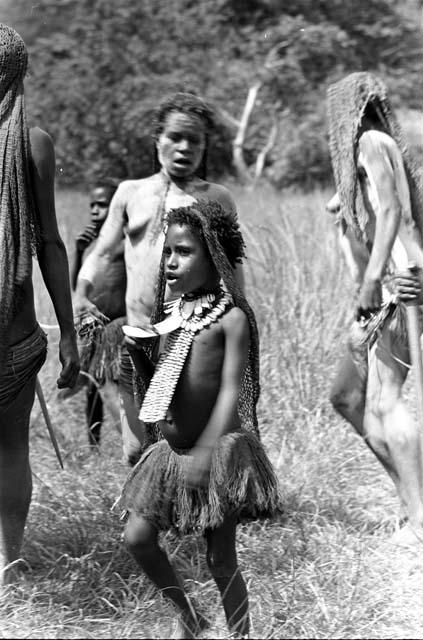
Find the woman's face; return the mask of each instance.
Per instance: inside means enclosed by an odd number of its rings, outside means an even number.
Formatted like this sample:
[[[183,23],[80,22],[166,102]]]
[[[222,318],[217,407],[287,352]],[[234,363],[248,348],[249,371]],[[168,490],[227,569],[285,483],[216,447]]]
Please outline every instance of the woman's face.
[[[206,130],[205,125],[202,119],[192,114],[188,114],[177,111],[172,111],[167,115],[162,132],[160,133],[156,143],[159,161],[162,168],[171,176],[177,178],[187,178],[192,176],[196,171],[200,165],[205,151],[206,141]]]

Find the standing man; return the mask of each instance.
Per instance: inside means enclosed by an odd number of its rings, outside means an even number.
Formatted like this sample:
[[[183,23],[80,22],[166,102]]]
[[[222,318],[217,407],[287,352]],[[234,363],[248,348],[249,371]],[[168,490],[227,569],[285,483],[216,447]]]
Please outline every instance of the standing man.
[[[391,110],[385,86],[379,79],[368,73],[354,73],[328,88],[329,141],[337,194],[328,204],[328,209],[339,216],[342,244],[358,288],[358,298],[355,305],[356,321],[350,336],[348,352],[342,361],[331,392],[331,401],[336,410],[353,425],[382,464],[395,484],[408,522],[395,536],[396,542],[407,543],[423,542],[423,491],[422,426],[415,423],[400,394],[408,372],[410,360],[407,337],[405,301],[422,302],[420,282],[423,264],[423,187],[407,150],[401,130]],[[416,267],[414,274],[406,270],[410,260]]]
[[[95,338],[81,339],[79,343],[81,371],[79,379],[86,387],[86,416],[89,445],[98,451],[104,414],[103,409],[103,398],[120,425],[118,410],[114,408],[119,406],[117,387],[119,372],[119,355],[123,338],[121,327],[125,320],[125,305],[126,275],[124,259],[123,239],[120,248],[116,253],[107,270],[98,274],[89,298],[110,321],[104,326],[99,327],[95,334]],[[71,275],[72,288],[75,289],[79,272],[81,268],[85,252],[94,248],[101,229],[108,215],[110,202],[118,186],[113,181],[104,180],[97,182],[90,192],[90,203],[91,221],[76,238],[74,258]],[[61,396],[66,398],[70,394],[66,392]]]
[[[94,281],[98,274],[106,270],[116,254],[123,239],[127,279],[126,301],[127,323],[137,327],[150,321],[164,240],[163,227],[166,214],[170,209],[191,204],[199,199],[216,200],[228,211],[236,215],[234,202],[226,187],[205,181],[205,166],[209,134],[213,124],[213,114],[203,100],[191,93],[177,93],[161,103],[157,110],[154,125],[155,145],[159,169],[154,175],[143,179],[125,181],[120,184],[111,203],[109,215],[101,231],[96,247],[85,261],[78,278],[75,303],[77,313],[90,312],[102,320],[102,315],[94,304],[89,300]],[[138,410],[134,403],[132,379],[133,367],[128,351],[122,353],[120,386],[122,427],[124,456],[128,463],[133,464],[137,461],[142,450],[148,443],[148,438],[138,417]],[[138,378],[139,396],[143,391],[143,386]]]
[[[28,437],[30,414],[35,395],[36,375],[45,361],[47,338],[36,321],[32,277],[32,255],[36,253],[43,278],[50,295],[60,328],[59,357],[63,367],[56,384],[61,388],[74,385],[79,371],[79,365],[72,309],[67,254],[57,226],[54,197],[55,156],[51,138],[39,128],[27,130],[23,91],[23,81],[27,67],[27,51],[24,43],[18,34],[6,25],[0,24],[0,273],[0,563],[0,581],[4,583],[13,579],[12,570],[6,566],[19,559],[24,530],[31,499],[32,487]]]

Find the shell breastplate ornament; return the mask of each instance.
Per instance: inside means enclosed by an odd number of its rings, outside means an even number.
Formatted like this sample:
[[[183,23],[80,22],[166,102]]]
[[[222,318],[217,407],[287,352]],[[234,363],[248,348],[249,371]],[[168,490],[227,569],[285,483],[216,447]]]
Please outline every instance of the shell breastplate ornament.
[[[196,334],[218,320],[225,312],[228,306],[233,304],[232,296],[221,288],[217,293],[209,293],[198,296],[187,294],[176,300],[165,304],[164,312],[167,316],[163,321],[149,327],[141,329],[127,326],[123,327],[124,333],[133,337],[150,337],[168,334],[166,340],[164,348],[159,357],[154,374],[151,380],[143,401],[139,416],[140,420],[150,423],[165,419],[176,387],[194,338]]]

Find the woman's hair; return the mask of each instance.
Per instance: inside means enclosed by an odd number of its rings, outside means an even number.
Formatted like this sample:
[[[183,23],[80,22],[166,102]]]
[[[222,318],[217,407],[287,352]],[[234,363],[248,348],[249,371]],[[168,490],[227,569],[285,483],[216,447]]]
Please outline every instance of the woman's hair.
[[[201,200],[192,205],[173,209],[169,213],[166,221],[168,227],[173,224],[187,225],[203,244],[207,250],[208,248],[204,235],[202,223],[198,216],[198,213],[202,214],[208,218],[210,231],[216,234],[216,237],[232,267],[235,267],[237,263],[241,263],[245,255],[245,244],[237,221],[233,214],[226,212],[219,202],[215,201],[203,201]]]
[[[157,138],[163,130],[167,116],[172,112],[178,112],[195,116],[203,121],[207,133],[213,129],[214,125],[214,117],[213,112],[204,100],[192,93],[178,92],[167,98],[162,101],[155,112],[153,119],[153,128],[154,136]]]

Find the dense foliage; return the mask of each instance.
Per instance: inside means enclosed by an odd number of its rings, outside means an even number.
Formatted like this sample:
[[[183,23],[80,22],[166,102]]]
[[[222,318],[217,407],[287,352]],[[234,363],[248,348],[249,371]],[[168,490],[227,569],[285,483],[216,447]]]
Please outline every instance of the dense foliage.
[[[329,82],[350,71],[366,69],[375,70],[387,81],[396,103],[419,108],[422,100],[420,28],[418,22],[418,1],[382,0],[283,0],[131,0],[41,0],[32,6],[24,0],[15,0],[9,11],[10,23],[19,30],[27,42],[31,56],[31,73],[27,83],[27,96],[32,119],[50,132],[55,141],[62,181],[70,183],[90,180],[93,176],[106,173],[119,177],[146,175],[151,172],[152,140],[149,134],[152,109],[163,96],[177,89],[193,90],[207,97],[219,111],[219,124],[213,140],[210,167],[214,176],[230,171],[232,163],[232,144],[249,89],[255,82],[260,84],[244,142],[244,159],[251,166],[266,142],[273,122],[279,122],[275,144],[266,159],[265,174],[279,186],[296,183],[307,184],[326,180],[330,173],[326,139],[325,112],[325,91]]]

